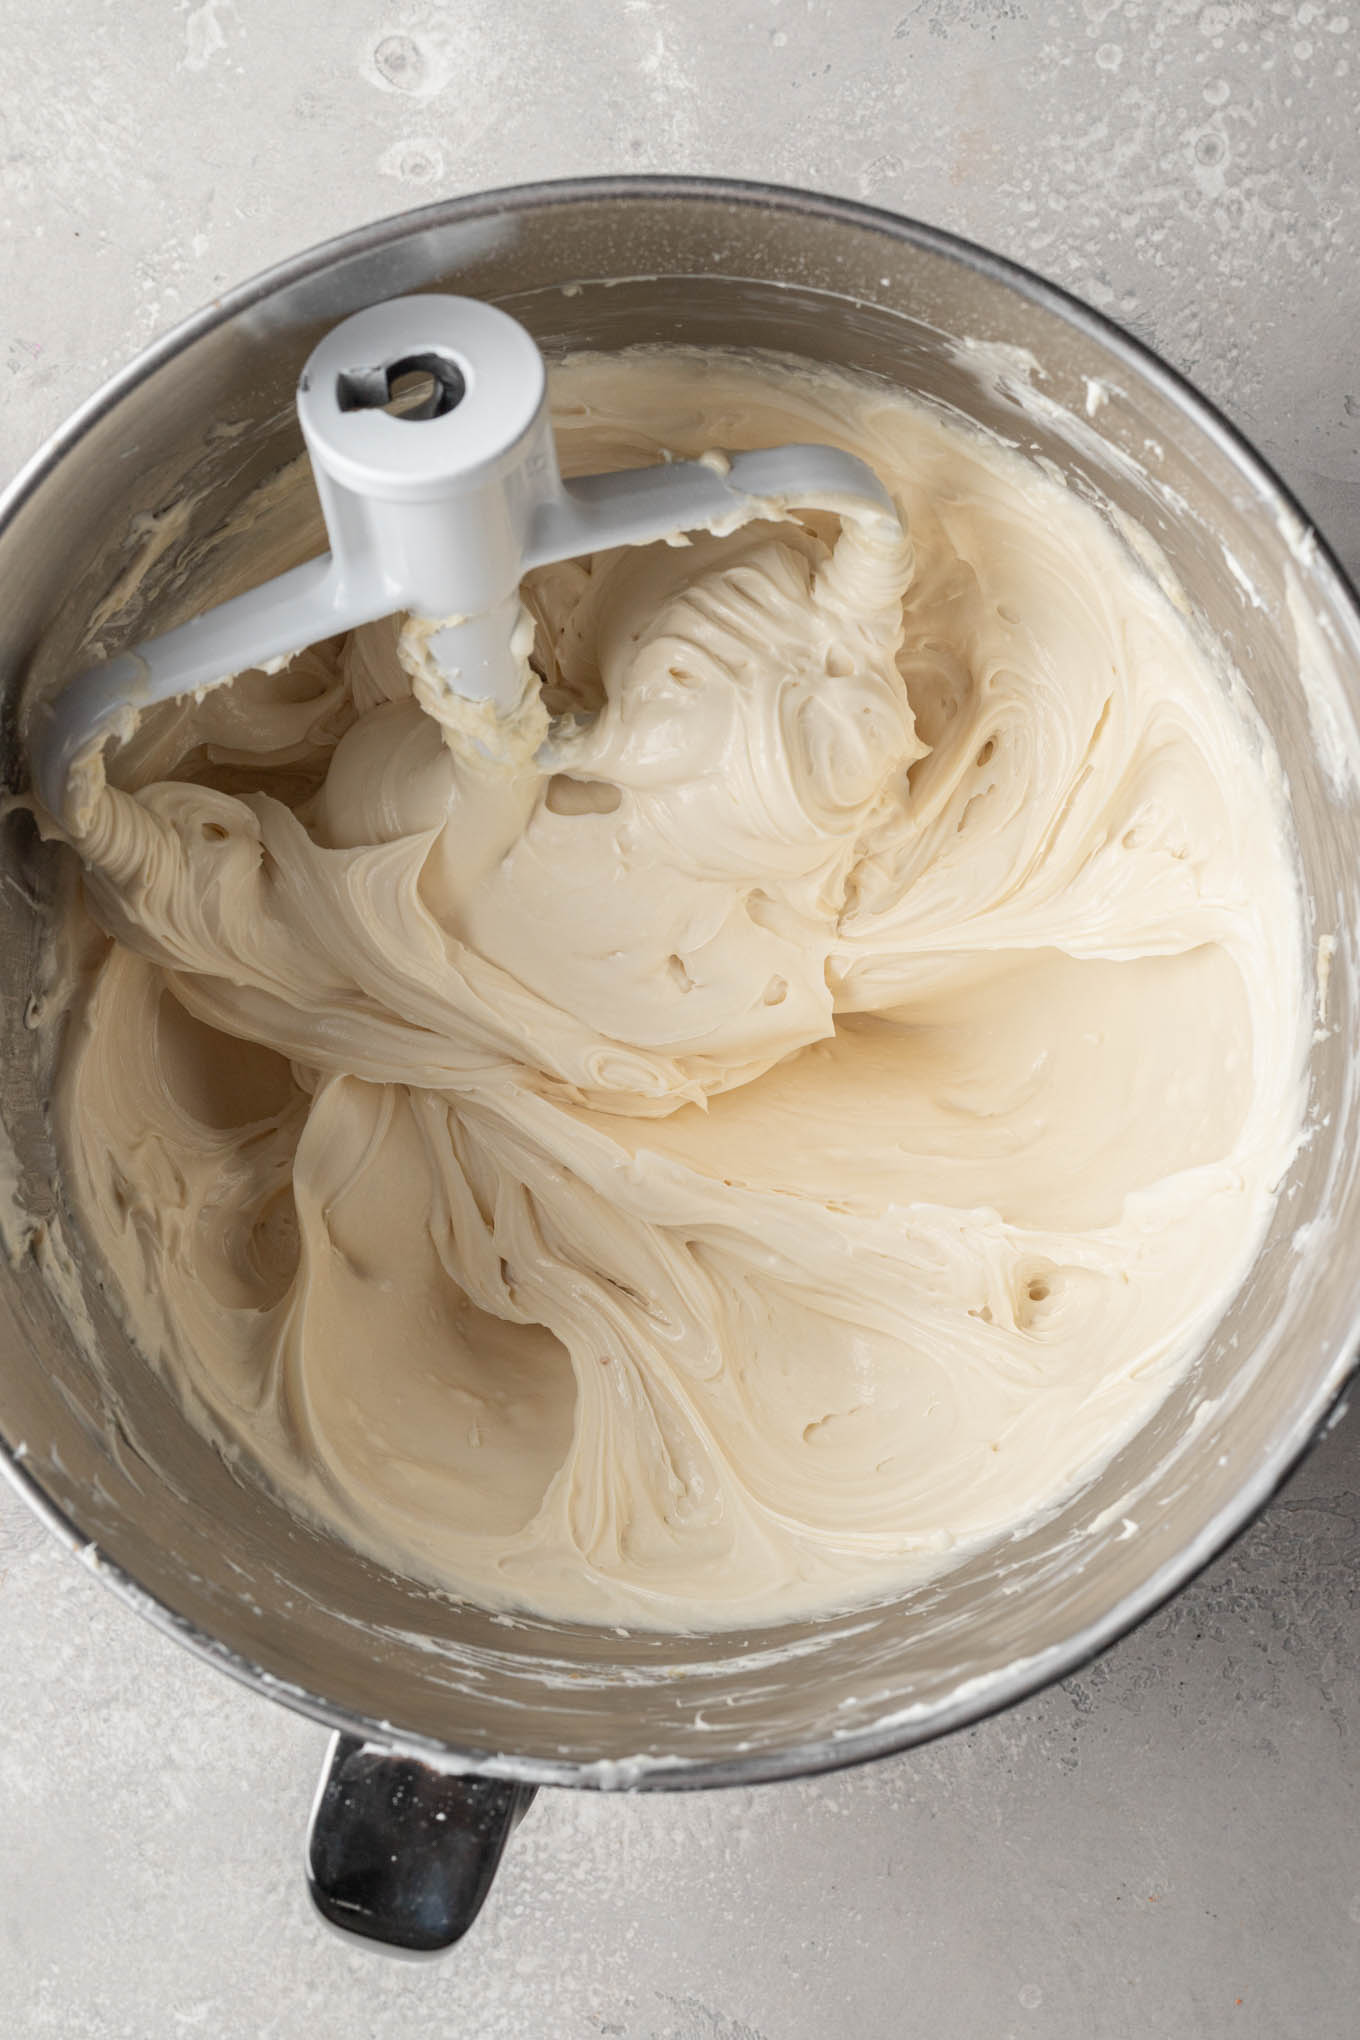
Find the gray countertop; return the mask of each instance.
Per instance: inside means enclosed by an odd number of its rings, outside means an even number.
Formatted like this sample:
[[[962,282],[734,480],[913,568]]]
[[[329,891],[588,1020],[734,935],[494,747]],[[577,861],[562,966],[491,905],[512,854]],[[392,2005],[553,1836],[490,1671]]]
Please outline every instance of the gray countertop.
[[[486,2040],[803,2040],[844,2031],[884,2040],[1348,2040],[1360,2024],[1360,1422],[1332,1434],[1254,1529],[1192,1588],[1092,1668],[1006,1716],[899,1760],[804,1784],[647,1800],[542,1794],[515,1840],[475,1934],[439,1964],[409,1965],[341,1943],[315,1924],[302,1887],[301,1842],[325,1734],[233,1687],[127,1613],[0,1492],[0,2032],[9,2035],[415,2040],[455,2034]],[[1120,318],[1194,377],[1277,463],[1352,568],[1360,566],[1360,19],[1339,0],[1098,0],[1032,7],[1023,0],[309,0],[8,0],[0,68],[0,476],[9,472],[95,383],[176,318],[270,261],[368,218],[478,186],[599,170],[705,171],[811,185],[910,212],[1014,255]]]

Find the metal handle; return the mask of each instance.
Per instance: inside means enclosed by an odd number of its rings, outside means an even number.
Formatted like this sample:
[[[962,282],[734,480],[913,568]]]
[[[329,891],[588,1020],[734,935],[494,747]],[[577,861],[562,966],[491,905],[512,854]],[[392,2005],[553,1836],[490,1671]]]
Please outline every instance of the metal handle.
[[[339,1732],[332,1739],[308,1834],[308,1885],[314,1903],[327,1922],[356,1935],[408,1953],[435,1954],[455,1944],[473,1924],[487,1896],[506,1842],[536,1794],[534,1786],[449,1773]]]

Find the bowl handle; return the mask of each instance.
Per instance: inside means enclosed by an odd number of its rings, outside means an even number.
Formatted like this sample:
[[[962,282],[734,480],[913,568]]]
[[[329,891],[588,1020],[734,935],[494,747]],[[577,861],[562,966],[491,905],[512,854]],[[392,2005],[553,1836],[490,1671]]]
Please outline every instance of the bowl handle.
[[[488,1893],[507,1840],[534,1797],[536,1787],[515,1782],[450,1773],[347,1734],[334,1734],[309,1827],[307,1851],[308,1886],[322,1918],[343,1930],[407,1953],[434,1954],[454,1945],[472,1925]]]

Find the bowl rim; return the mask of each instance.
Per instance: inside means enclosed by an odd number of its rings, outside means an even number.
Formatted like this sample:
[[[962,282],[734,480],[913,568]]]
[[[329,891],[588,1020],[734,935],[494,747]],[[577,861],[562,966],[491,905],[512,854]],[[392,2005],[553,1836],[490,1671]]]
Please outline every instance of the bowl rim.
[[[1251,1525],[1310,1449],[1346,1413],[1345,1390],[1360,1361],[1360,1288],[1348,1324],[1295,1419],[1201,1531],[1143,1582],[1059,1644],[967,1683],[942,1703],[843,1734],[818,1736],[774,1751],[692,1762],[646,1751],[622,1760],[533,1759],[502,1751],[466,1749],[350,1710],[315,1692],[284,1683],[173,1608],[105,1554],[46,1492],[15,1446],[0,1434],[0,1472],[46,1526],[130,1607],[228,1677],[324,1725],[455,1771],[547,1785],[600,1789],[671,1790],[769,1782],[822,1773],[886,1757],[984,1720],[1082,1668],[1170,1600]],[[0,530],[7,526],[84,436],[144,382],[203,337],[284,290],[407,237],[505,213],[587,202],[698,201],[781,213],[874,232],[980,273],[1095,340],[1136,377],[1166,398],[1213,442],[1285,533],[1309,580],[1326,588],[1360,652],[1360,595],[1332,548],[1284,481],[1218,408],[1151,348],[1076,296],[1016,262],[953,232],[859,201],[765,182],[711,177],[637,174],[543,180],[466,194],[370,221],[269,266],[171,327],[89,395],[26,461],[0,495]]]

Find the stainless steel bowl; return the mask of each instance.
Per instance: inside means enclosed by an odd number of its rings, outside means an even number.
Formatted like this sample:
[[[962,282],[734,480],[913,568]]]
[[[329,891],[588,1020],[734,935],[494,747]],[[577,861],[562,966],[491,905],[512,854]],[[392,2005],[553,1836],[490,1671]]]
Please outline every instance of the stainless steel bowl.
[[[235,1677],[367,1742],[503,1781],[653,1788],[771,1779],[876,1757],[965,1724],[1070,1671],[1176,1590],[1252,1516],[1314,1435],[1353,1365],[1360,1303],[1357,923],[1360,919],[1360,607],[1338,566],[1265,464],[1187,384],[1125,334],[1038,278],[946,234],[856,205],[768,187],[673,179],[609,179],[518,188],[437,205],[359,230],[249,282],[156,344],[81,410],[20,476],[0,507],[4,748],[11,786],[22,783],[22,704],[77,667],[94,618],[110,651],[192,612],[225,565],[275,572],[288,546],[229,526],[233,510],[301,449],[291,402],[297,367],[330,323],[377,298],[430,287],[484,296],[515,311],[549,351],[667,340],[776,349],[879,377],[970,417],[1050,461],[1122,526],[1140,526],[1168,562],[1200,629],[1228,652],[1270,730],[1287,773],[1315,935],[1337,938],[1327,1023],[1311,1053],[1312,1134],[1295,1163],[1260,1260],[1199,1364],[1103,1475],[1042,1526],[886,1607],[744,1635],[660,1637],[496,1618],[388,1573],[291,1515],[261,1484],[212,1450],[126,1339],[62,1192],[46,1115],[52,1043],[26,1020],[40,984],[56,861],[21,815],[9,820],[1,901],[4,1049],[0,1107],[18,1178],[10,1262],[0,1270],[0,1455],[20,1489],[125,1599]],[[1301,678],[1295,623],[1303,612],[1336,665],[1336,683]],[[318,544],[302,479],[292,552]]]

